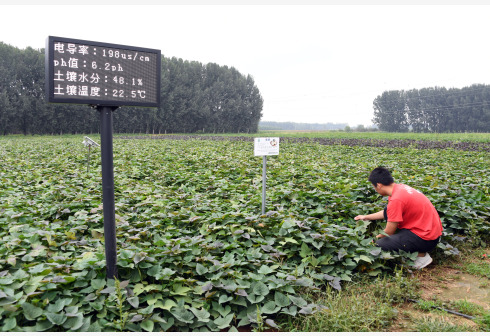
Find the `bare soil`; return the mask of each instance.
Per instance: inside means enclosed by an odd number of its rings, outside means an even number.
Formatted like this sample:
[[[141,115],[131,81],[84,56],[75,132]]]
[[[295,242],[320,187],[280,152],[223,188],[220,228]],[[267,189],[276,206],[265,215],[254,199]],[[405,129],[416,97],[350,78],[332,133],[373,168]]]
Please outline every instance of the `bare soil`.
[[[447,265],[438,265],[434,263],[422,270],[413,272],[413,277],[419,281],[421,300],[436,302],[448,303],[463,300],[476,304],[490,311],[490,287],[488,278],[472,275]],[[414,331],[413,327],[417,320],[425,318],[430,318],[439,319],[455,325],[459,325],[477,329],[477,324],[470,319],[438,310],[425,311],[418,308],[416,303],[406,303],[397,307],[399,313],[397,319],[389,331],[398,332]]]

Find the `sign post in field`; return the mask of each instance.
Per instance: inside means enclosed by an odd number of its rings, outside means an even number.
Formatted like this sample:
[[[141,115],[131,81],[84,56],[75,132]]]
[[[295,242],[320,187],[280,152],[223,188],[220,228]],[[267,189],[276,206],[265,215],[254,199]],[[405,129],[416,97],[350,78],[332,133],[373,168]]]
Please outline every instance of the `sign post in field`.
[[[265,214],[266,202],[266,177],[267,155],[279,155],[279,137],[274,138],[254,138],[254,156],[263,156],[262,186],[262,207],[261,211],[262,215]]]
[[[97,109],[100,115],[103,208],[104,218],[104,232],[107,279],[117,278],[117,258],[114,189],[113,156],[113,112],[121,106],[160,107],[161,54],[160,50],[74,39],[60,37],[48,36],[45,52],[46,96],[49,103],[86,104]]]

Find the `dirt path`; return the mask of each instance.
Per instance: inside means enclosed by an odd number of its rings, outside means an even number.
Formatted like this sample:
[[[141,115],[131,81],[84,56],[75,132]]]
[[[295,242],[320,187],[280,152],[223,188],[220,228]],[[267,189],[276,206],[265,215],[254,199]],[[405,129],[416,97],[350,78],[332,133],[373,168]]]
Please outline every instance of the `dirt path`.
[[[419,281],[421,298],[419,300],[435,302],[441,304],[449,304],[459,301],[466,301],[484,308],[485,310],[490,311],[490,281],[489,277],[473,275],[451,266],[433,264],[421,271],[414,272],[414,277]],[[452,314],[443,312],[439,310],[423,310],[415,303],[406,303],[398,307],[399,314],[397,319],[390,330],[397,332],[414,331],[414,325],[419,321],[425,321],[433,319],[438,319],[451,324],[471,328],[477,328],[477,324],[470,319]]]

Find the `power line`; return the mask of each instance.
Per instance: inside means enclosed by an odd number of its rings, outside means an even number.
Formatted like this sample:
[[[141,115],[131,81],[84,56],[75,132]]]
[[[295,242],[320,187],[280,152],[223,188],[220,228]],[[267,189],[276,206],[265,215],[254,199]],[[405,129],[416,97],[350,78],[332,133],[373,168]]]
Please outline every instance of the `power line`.
[[[468,94],[469,93],[477,91],[481,91],[490,88],[490,86],[488,85],[483,85],[485,86],[469,90],[457,89],[450,89],[446,92],[437,94],[413,97],[406,97],[407,100],[411,100],[425,98],[433,98],[445,96],[454,97],[463,96]],[[400,99],[394,98],[391,99],[383,99],[384,102],[397,101]],[[408,91],[398,90],[394,90],[390,91],[384,91],[387,92],[406,92]],[[458,92],[453,92],[455,91],[460,91]],[[454,91],[449,91],[449,90],[453,90]]]
[[[358,92],[354,94],[343,93],[335,94],[318,94],[308,93],[303,95],[287,97],[275,99],[268,100],[268,102],[275,102],[273,103],[282,102],[299,101],[307,99],[311,99],[311,95],[316,97],[313,99],[326,99],[331,98],[337,96],[350,95],[348,96],[357,95],[362,95],[367,94],[374,91],[364,92]],[[444,96],[454,96],[456,97],[465,95],[468,93],[485,90],[485,88],[489,88],[490,85],[482,84],[473,84],[476,85],[483,85],[477,88],[466,90],[454,88],[447,89],[442,87],[448,91],[441,93],[424,95],[415,97],[406,97],[411,100],[425,98],[434,98]],[[409,90],[395,90],[385,91],[382,93],[391,92],[400,92],[405,93],[415,89]],[[382,101],[387,102],[396,101],[400,99],[394,98],[389,98]],[[437,87],[430,87],[428,88],[418,89],[418,91],[439,88]],[[375,99],[382,96],[378,95]],[[454,92],[459,91],[461,92]]]
[[[490,102],[484,101],[485,102],[471,103],[460,105],[454,105],[442,106],[432,107],[424,109],[412,109],[408,108],[408,110],[401,110],[383,111],[382,114],[384,115],[388,114],[392,114],[407,113],[411,111],[416,111],[423,112],[435,110],[439,109],[447,111],[465,107],[477,107],[490,106]]]

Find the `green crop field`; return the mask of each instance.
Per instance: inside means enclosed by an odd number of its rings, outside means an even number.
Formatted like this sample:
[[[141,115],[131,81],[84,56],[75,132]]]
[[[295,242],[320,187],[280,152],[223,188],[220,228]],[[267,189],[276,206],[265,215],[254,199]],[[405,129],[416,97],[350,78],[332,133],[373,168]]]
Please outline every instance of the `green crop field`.
[[[490,142],[490,133],[412,133],[414,132],[406,133],[367,132],[357,132],[335,131],[260,131],[259,133],[246,136],[263,137],[267,136],[284,137],[295,137],[318,138],[349,139],[368,139],[391,140],[443,141],[460,142]],[[227,134],[231,136],[236,134]]]
[[[281,141],[279,155],[267,158],[267,213],[261,216],[262,158],[253,156],[253,142],[240,138],[225,139],[181,137],[114,137],[114,170],[119,280],[106,280],[105,269],[100,151],[92,150],[89,162],[87,148],[82,145],[83,136],[49,137],[0,137],[0,331],[234,331],[242,327],[259,328],[279,328],[281,318],[309,316],[325,308],[303,293],[318,290],[340,290],[360,277],[377,278],[413,262],[415,255],[384,252],[373,244],[373,238],[383,227],[383,223],[354,221],[355,215],[381,210],[387,201],[377,195],[367,179],[369,172],[378,165],[390,167],[396,182],[410,184],[427,195],[439,211],[445,228],[443,241],[437,247],[436,258],[458,254],[455,244],[462,239],[486,244],[490,231],[490,157],[487,147],[472,147],[424,149],[388,142],[374,146],[344,143],[332,145],[309,141]],[[470,141],[481,143],[489,142],[480,135]]]

